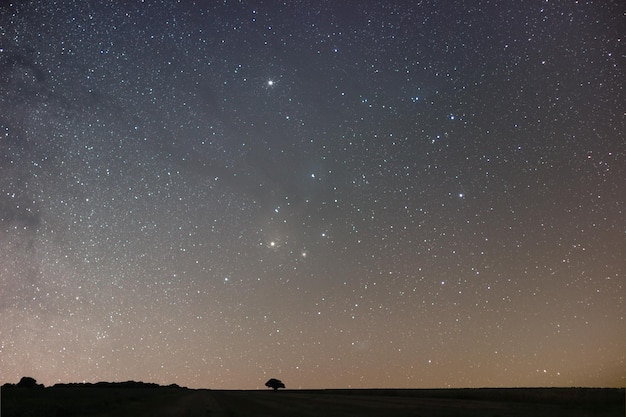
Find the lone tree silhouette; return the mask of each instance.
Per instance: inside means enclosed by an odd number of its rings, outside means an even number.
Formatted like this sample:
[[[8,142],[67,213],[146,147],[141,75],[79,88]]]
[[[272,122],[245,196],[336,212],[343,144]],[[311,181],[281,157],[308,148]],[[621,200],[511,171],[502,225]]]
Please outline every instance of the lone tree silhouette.
[[[285,388],[285,386],[283,382],[277,379],[273,378],[270,378],[265,384],[266,387],[271,388],[275,391],[279,389],[277,388]]]

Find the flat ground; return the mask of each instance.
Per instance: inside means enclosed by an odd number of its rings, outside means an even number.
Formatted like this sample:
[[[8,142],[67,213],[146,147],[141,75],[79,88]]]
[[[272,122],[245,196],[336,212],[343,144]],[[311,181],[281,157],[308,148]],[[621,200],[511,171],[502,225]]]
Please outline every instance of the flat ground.
[[[186,401],[200,403],[199,395],[204,401],[206,414],[193,414],[200,416],[226,416],[249,417],[315,416],[340,417],[357,416],[361,417],[376,416],[394,417],[407,416],[452,417],[463,416],[472,417],[521,416],[544,417],[566,416],[570,417],[585,416],[625,416],[623,404],[615,403],[611,405],[602,401],[555,401],[545,398],[539,402],[520,392],[517,399],[509,399],[498,398],[499,391],[492,391],[493,399],[486,396],[472,399],[471,390],[465,393],[466,398],[451,398],[419,395],[419,390],[337,390],[322,391],[212,391],[192,394]]]
[[[483,417],[526,416],[539,417],[578,416],[625,417],[623,389],[485,389],[449,390],[316,390],[234,391],[198,390],[165,387],[149,388],[132,388],[56,387],[33,389],[6,387],[2,391],[2,417],[27,416],[46,416],[69,417],[88,416],[103,417],[107,416],[202,417],[212,416],[216,417],[311,416],[339,417],[356,416],[362,417],[375,416],[393,417],[406,416],[443,417],[450,416]]]

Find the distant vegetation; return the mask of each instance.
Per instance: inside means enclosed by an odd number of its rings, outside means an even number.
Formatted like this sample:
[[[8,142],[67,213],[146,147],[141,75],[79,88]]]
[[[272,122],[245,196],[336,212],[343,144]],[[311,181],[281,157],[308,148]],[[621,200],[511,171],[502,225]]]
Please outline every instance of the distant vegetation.
[[[285,386],[283,382],[277,379],[273,378],[272,378],[266,382],[265,385],[266,387],[271,388],[275,391],[279,389],[280,388],[285,388]]]
[[[174,384],[166,386],[150,383],[132,381],[120,382],[77,383],[57,384],[51,387],[45,387],[41,384],[37,384],[36,379],[29,377],[23,377],[18,384],[7,383],[2,386],[2,416],[12,417],[27,416],[46,417],[99,416],[133,417],[147,415],[159,415],[159,411],[177,402],[191,391]]]
[[[16,386],[22,388],[43,388],[43,384],[37,384],[36,380],[34,378],[30,377],[22,377],[21,379]]]

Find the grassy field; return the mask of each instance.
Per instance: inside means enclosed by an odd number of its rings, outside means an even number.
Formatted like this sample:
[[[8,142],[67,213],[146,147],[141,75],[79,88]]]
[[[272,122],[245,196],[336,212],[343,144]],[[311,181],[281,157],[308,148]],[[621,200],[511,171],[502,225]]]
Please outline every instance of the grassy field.
[[[453,389],[431,390],[309,390],[245,391],[193,390],[175,387],[133,386],[113,386],[65,386],[42,388],[21,388],[5,385],[2,389],[2,417],[77,417],[86,416],[103,417],[107,416],[202,417],[291,416],[359,417],[380,416],[388,417],[413,416],[445,417],[450,416],[482,417],[529,416],[535,417],[578,416],[625,417],[624,389],[553,388],[549,389]]]

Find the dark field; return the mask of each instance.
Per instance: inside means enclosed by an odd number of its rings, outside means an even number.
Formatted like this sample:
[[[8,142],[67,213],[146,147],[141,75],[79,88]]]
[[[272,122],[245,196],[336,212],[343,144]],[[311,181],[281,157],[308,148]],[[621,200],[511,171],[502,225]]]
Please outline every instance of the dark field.
[[[184,388],[113,384],[100,386],[90,385],[57,386],[45,388],[22,388],[6,385],[2,389],[2,417],[32,416],[61,417],[98,416],[152,416],[156,417],[177,416],[193,417],[226,416],[311,416],[338,417],[357,416],[361,417],[376,416],[392,417],[401,416],[427,416],[431,417],[458,416],[494,417],[515,416],[549,417],[562,416],[574,417],[581,416],[625,416],[624,389],[556,388],[542,389],[525,388],[505,389],[427,389],[405,390],[385,389],[363,390],[308,390],[246,391],[193,390]]]

